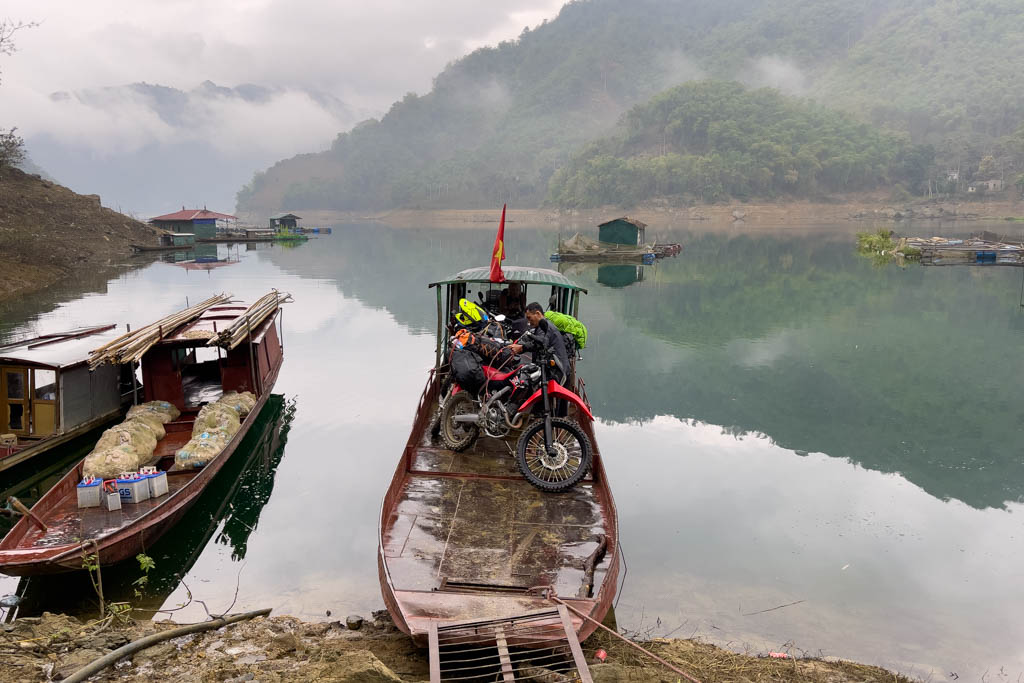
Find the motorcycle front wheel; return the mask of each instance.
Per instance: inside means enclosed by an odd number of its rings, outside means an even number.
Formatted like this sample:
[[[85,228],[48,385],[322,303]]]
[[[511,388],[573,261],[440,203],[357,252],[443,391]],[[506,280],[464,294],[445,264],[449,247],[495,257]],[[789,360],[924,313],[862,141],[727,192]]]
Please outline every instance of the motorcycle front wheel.
[[[517,444],[517,463],[521,472],[531,484],[547,492],[561,492],[570,489],[585,477],[591,467],[592,451],[589,439],[575,422],[564,418],[552,418],[552,447],[549,452],[545,445],[544,420],[535,421],[524,430]]]
[[[440,413],[440,423],[439,428],[441,439],[447,448],[454,451],[462,451],[469,447],[477,437],[479,432],[479,427],[475,424],[455,422],[453,418],[457,415],[477,413],[477,407],[475,401],[464,391],[460,391],[447,399]]]

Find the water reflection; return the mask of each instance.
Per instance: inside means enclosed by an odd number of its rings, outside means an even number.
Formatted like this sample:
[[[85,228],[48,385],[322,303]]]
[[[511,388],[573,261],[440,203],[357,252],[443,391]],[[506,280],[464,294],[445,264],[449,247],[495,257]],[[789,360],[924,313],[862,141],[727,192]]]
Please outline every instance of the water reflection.
[[[645,266],[641,265],[602,265],[597,267],[597,273],[596,282],[607,287],[619,288],[628,286],[644,279]]]
[[[1018,273],[1012,269],[877,269],[854,252],[852,235],[826,231],[813,237],[722,233],[676,234],[671,239],[687,244],[684,253],[647,269],[645,279],[630,286],[604,286],[597,267],[574,268],[571,275],[591,292],[580,308],[590,333],[585,374],[597,415],[615,422],[643,420],[662,413],[722,425],[734,431],[766,434],[780,445],[801,452],[821,452],[882,472],[898,472],[940,499],[955,498],[979,509],[1024,500],[1024,464],[1014,450],[1024,431],[1020,378],[1024,375]],[[488,231],[405,231],[376,226],[355,226],[336,232],[329,248],[300,253],[275,252],[270,258],[286,269],[334,279],[343,291],[372,306],[384,308],[416,332],[427,334],[433,327],[433,303],[422,283],[456,271],[488,251]],[[507,238],[513,261],[542,263],[556,236],[552,232],[519,228]]]
[[[621,625],[644,629],[660,617],[659,635],[687,622],[677,633],[774,649],[789,641],[811,652],[855,657],[916,673],[980,678],[986,669],[1024,672],[1019,613],[1024,606],[1021,502],[1024,498],[1024,465],[1018,453],[1024,425],[1021,276],[1015,269],[877,268],[855,254],[852,228],[828,225],[816,233],[680,232],[658,237],[685,244],[684,253],[642,270],[643,278],[622,287],[606,286],[598,267],[583,268],[571,276],[590,291],[580,308],[590,333],[582,369],[599,423],[597,433],[619,511],[630,574],[618,610]],[[103,319],[121,323],[143,321],[219,290],[250,298],[273,286],[296,296],[284,314],[285,363],[275,391],[303,399],[256,533],[234,525],[222,544],[204,541],[209,524],[180,523],[174,533],[198,534],[200,553],[165,551],[165,566],[190,563],[185,582],[215,609],[225,608],[239,585],[238,610],[265,607],[309,618],[380,608],[375,546],[377,516],[432,360],[435,301],[425,283],[484,262],[493,244],[493,229],[409,230],[357,224],[293,249],[251,244],[240,250],[237,265],[197,274],[165,263],[152,263],[107,282],[82,285],[98,295],[51,294],[23,302],[30,314],[4,315],[4,328],[44,332]],[[554,230],[516,225],[506,233],[507,263],[545,264],[558,239]],[[179,584],[164,601],[168,607],[188,601]],[[753,613],[802,599],[794,608]],[[0,594],[14,588],[0,578]]]
[[[249,536],[257,529],[262,511],[272,495],[277,468],[284,455],[289,431],[296,414],[296,402],[275,394],[270,396],[255,423],[235,453],[171,532],[162,537],[148,552],[157,565],[148,574],[148,582],[141,596],[135,594],[135,582],[142,574],[138,566],[130,562],[102,569],[105,600],[112,602],[124,601],[141,611],[133,613],[136,618],[151,618],[181,583],[211,540],[228,548],[233,561],[245,559]],[[25,597],[19,609],[19,616],[37,615],[43,611],[62,611],[87,615],[98,610],[97,598],[85,572],[50,577],[33,577],[21,579],[16,590]]]

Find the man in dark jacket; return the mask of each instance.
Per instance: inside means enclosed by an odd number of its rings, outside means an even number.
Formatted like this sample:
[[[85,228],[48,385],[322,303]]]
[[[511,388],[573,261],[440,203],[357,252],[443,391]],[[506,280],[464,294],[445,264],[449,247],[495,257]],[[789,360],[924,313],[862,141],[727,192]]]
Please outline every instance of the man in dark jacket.
[[[569,370],[569,360],[561,332],[545,318],[543,308],[539,303],[534,302],[527,305],[525,311],[525,316],[530,326],[540,332],[539,336],[544,340],[545,348],[551,352],[555,358],[557,367],[553,369],[552,375],[560,384],[564,383]],[[515,343],[510,348],[515,353],[522,353],[524,349],[523,343]]]

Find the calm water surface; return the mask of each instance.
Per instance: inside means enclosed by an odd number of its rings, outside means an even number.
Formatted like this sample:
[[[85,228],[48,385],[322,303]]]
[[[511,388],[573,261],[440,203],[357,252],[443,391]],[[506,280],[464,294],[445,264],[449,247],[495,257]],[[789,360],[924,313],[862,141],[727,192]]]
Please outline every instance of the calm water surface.
[[[628,570],[617,611],[619,625],[646,635],[700,636],[735,649],[780,650],[847,657],[934,679],[1024,673],[1024,373],[1021,269],[879,267],[855,255],[850,226],[795,232],[662,232],[659,237],[685,243],[684,254],[649,268],[573,266],[566,272],[591,291],[580,309],[591,336],[581,370],[600,422],[596,430],[618,507]],[[378,508],[405,441],[433,356],[434,301],[424,283],[487,260],[494,226],[473,230],[399,230],[378,226],[346,226],[297,248],[219,249],[237,263],[203,272],[164,262],[149,263],[107,282],[85,282],[7,306],[1,313],[0,338],[103,321],[139,324],[223,290],[250,299],[274,287],[295,295],[284,315],[286,361],[274,393],[279,393],[230,466],[179,526],[149,552],[158,563],[144,599],[130,596],[137,567],[110,568],[103,573],[107,590],[147,609],[178,607],[192,594],[217,612],[228,608],[238,586],[237,610],[264,607],[314,620],[381,608],[375,556]],[[28,581],[0,577],[0,593],[26,592],[26,609],[92,610],[88,585],[74,577]],[[558,234],[511,224],[506,241],[511,263],[545,265]],[[0,488],[31,500],[82,453],[78,450],[0,481]],[[195,601],[174,614],[179,620],[205,616]]]

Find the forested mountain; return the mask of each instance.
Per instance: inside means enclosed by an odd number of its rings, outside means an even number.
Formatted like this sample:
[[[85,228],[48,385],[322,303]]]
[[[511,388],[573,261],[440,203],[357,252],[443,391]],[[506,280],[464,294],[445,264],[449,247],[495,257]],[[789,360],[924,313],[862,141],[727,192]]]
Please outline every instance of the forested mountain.
[[[922,187],[935,153],[930,145],[911,145],[906,137],[883,133],[849,115],[763,89],[748,92],[740,84],[705,81],[675,87],[626,113],[617,136],[590,145],[555,174],[550,183],[550,201],[559,206],[588,207],[612,204],[627,206],[656,197],[712,202],[726,199],[773,196],[787,193],[810,197],[822,192],[869,190],[899,182],[914,188]]]
[[[766,86],[850,113],[851,117],[833,117],[819,108],[760,92],[739,97],[752,106],[762,100],[814,125],[818,141],[844,156],[866,154],[872,182],[853,181],[857,188],[898,181],[912,190],[928,188],[915,173],[935,176],[942,165],[963,169],[966,179],[986,155],[994,158],[987,170],[1004,174],[1018,162],[1000,157],[1000,139],[1016,130],[1023,118],[1024,16],[1013,0],[577,0],[564,6],[557,18],[495,47],[480,49],[452,64],[435,78],[433,89],[425,95],[408,94],[378,120],[369,120],[338,136],[328,151],[286,159],[256,176],[238,195],[239,210],[263,212],[286,208],[367,209],[392,207],[467,208],[511,202],[519,206],[538,205],[549,196],[549,183],[561,168],[552,197],[561,197],[566,175],[594,150],[586,145],[613,134],[622,114],[666,90],[694,80],[736,81],[754,89]],[[682,193],[711,200],[728,195],[746,196],[852,188],[850,181],[832,182],[830,171],[812,181],[793,180],[770,165],[771,183],[759,171],[742,183],[711,192],[687,184]],[[906,167],[928,160],[924,144],[934,145],[937,161],[924,171]],[[691,154],[696,150],[648,147],[644,155]],[[779,145],[778,135],[791,135],[759,122],[758,129]],[[600,148],[609,153],[631,151],[629,145],[615,151],[607,139]],[[704,87],[726,91],[736,87],[719,83]],[[854,180],[865,172],[853,169],[843,174]],[[874,154],[887,144],[895,147],[891,153]],[[669,91],[659,101],[679,96],[680,91]],[[576,195],[564,203],[581,203]]]

